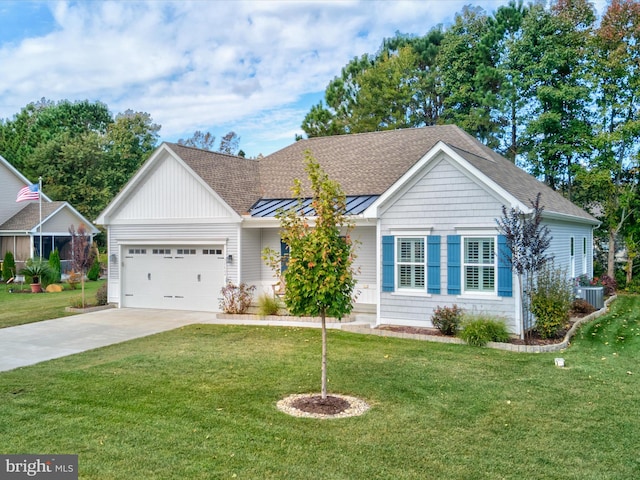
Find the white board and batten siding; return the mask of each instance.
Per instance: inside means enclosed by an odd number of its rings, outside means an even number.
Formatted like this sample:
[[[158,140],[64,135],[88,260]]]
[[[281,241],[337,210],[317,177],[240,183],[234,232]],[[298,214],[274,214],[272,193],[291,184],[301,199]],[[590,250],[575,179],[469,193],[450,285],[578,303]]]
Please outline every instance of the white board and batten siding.
[[[357,291],[356,304],[376,305],[378,298],[376,276],[376,230],[375,226],[367,227],[356,226],[351,233],[355,246],[356,257],[353,267],[356,272],[356,283],[355,290]],[[259,247],[252,241],[250,249],[246,244],[246,235],[243,243],[243,255],[252,254],[251,258],[244,256],[245,262],[250,263],[254,260],[260,260],[259,280],[253,282],[266,292],[272,292],[272,286],[277,282],[273,271],[261,258],[262,250],[268,247],[280,253],[280,238],[279,229],[275,228],[260,229],[261,242]],[[243,237],[250,230],[259,230],[257,229],[247,229],[243,231]],[[244,277],[248,279],[257,277]]]
[[[353,266],[356,273],[356,284],[355,288],[357,295],[355,304],[377,305],[379,296],[376,275],[376,231],[375,227],[356,226],[352,233],[352,237],[356,256]]]
[[[239,275],[239,232],[240,218],[199,178],[169,154],[164,154],[128,194],[127,198],[116,211],[109,213],[109,301],[128,307],[219,311],[220,289],[229,281],[237,283]]]
[[[111,214],[109,223],[113,225],[125,223],[152,223],[169,220],[173,223],[180,223],[238,221],[237,216],[204,184],[202,180],[191,172],[166,152],[162,158],[158,158],[153,168],[128,196],[117,211]]]
[[[246,228],[239,231],[241,248],[240,257],[241,264],[240,271],[240,278],[249,285],[259,285],[264,278],[262,273],[264,263],[261,258],[262,254],[262,239],[263,233],[262,229],[254,228]]]
[[[516,332],[516,308],[515,297],[500,297],[496,295],[447,295],[447,236],[477,232],[481,235],[497,234],[495,219],[501,215],[502,200],[492,191],[475,181],[452,161],[443,155],[433,161],[422,175],[417,176],[413,182],[388,201],[380,210],[380,236],[440,236],[440,294],[432,294],[422,291],[404,291],[396,289],[392,292],[381,292],[378,323],[384,324],[389,323],[413,326],[431,326],[431,317],[436,307],[457,305],[472,313],[485,313],[504,318],[510,331]]]

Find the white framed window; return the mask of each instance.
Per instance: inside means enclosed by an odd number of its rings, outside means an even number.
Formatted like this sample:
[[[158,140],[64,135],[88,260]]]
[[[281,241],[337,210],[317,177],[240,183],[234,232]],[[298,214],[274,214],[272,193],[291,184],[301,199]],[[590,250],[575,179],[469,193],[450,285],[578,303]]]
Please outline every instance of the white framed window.
[[[583,236],[583,247],[582,270],[582,274],[587,274],[587,238]]]
[[[575,238],[571,236],[570,241],[570,272],[571,278],[575,278],[576,277],[575,268]]]
[[[465,293],[496,294],[496,276],[497,272],[496,263],[497,259],[496,250],[496,242],[495,237],[465,237],[463,243],[463,288]]]
[[[396,239],[396,245],[397,257],[396,261],[397,275],[397,285],[398,289],[426,290],[426,246],[425,237],[400,237]]]

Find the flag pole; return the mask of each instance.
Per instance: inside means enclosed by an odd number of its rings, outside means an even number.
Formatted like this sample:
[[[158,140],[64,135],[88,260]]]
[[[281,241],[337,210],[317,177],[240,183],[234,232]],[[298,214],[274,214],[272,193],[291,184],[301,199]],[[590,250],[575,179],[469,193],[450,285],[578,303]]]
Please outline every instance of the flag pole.
[[[41,262],[43,258],[43,254],[42,247],[43,249],[42,232],[42,178],[40,175],[39,180],[39,186],[38,190],[39,194],[38,193],[39,203],[39,215],[40,219],[39,224],[40,235],[39,248],[39,255]]]

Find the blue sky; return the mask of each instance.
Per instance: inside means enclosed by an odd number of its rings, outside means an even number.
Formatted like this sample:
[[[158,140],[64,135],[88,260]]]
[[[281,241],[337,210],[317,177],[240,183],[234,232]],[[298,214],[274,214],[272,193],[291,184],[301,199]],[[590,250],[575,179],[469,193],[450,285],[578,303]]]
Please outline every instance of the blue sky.
[[[161,126],[160,140],[173,141],[191,136],[195,130],[210,131],[218,138],[233,129],[240,137],[240,147],[251,157],[269,154],[293,142],[296,134],[303,134],[300,125],[310,107],[322,99],[327,84],[349,60],[364,53],[375,53],[384,39],[398,32],[422,35],[439,23],[447,25],[466,3],[479,6],[490,12],[509,0],[313,1],[160,1],[14,1],[0,0],[0,119],[11,118],[29,103],[41,99],[103,101],[115,115],[128,109],[146,112]],[[597,0],[599,14],[606,0]]]

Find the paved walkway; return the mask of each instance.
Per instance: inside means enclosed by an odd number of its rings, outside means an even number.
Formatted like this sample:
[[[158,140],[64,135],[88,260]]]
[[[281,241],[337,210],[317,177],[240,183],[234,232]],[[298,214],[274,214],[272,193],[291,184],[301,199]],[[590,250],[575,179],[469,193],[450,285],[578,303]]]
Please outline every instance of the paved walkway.
[[[170,330],[191,324],[226,324],[243,325],[320,327],[319,323],[312,322],[218,319],[216,313],[206,312],[122,308],[124,309],[110,309],[0,329],[0,371],[5,371],[113,344]],[[341,328],[341,324],[328,324],[327,328]]]

